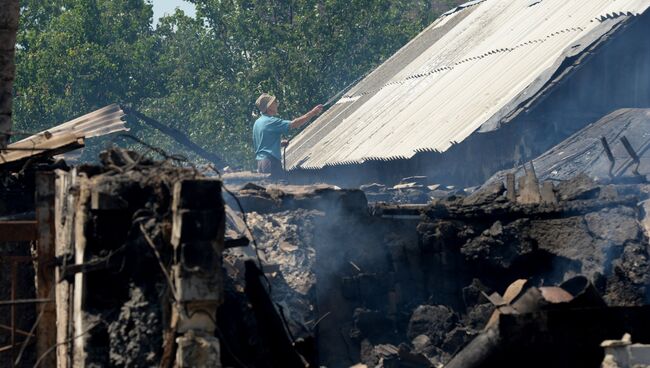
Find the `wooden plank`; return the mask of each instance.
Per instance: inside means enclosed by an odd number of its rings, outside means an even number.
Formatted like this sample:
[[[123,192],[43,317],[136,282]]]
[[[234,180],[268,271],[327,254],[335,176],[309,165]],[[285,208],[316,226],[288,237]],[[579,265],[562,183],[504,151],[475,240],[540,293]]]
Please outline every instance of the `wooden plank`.
[[[36,292],[37,298],[49,299],[54,297],[55,277],[54,273],[55,249],[55,234],[54,211],[55,176],[53,172],[38,172],[35,179],[36,185],[36,217],[38,225],[37,256],[36,283]],[[37,356],[40,357],[50,350],[56,343],[56,312],[55,303],[45,303],[38,306],[41,315],[36,334],[36,342]],[[41,362],[41,367],[56,367],[56,354],[47,354]]]
[[[0,221],[0,242],[25,242],[37,240],[37,221]]]
[[[77,273],[74,278],[72,308],[71,319],[72,317],[72,336],[74,337],[72,347],[72,366],[76,368],[85,368],[87,355],[86,344],[88,327],[90,322],[85,318],[84,310],[86,291],[85,282],[86,278],[84,273]],[[90,215],[91,195],[91,180],[86,177],[77,177],[77,181],[79,190],[78,198],[75,206],[68,211],[75,211],[73,227],[74,245],[74,256],[75,264],[83,264],[86,260],[85,252],[87,243],[86,230]]]
[[[5,150],[0,151],[0,165],[8,164],[29,158],[36,157],[51,156],[59,154],[85,146],[83,137],[77,137],[73,134],[67,134],[63,136],[54,138],[49,141],[42,143],[35,143],[26,147],[12,145]]]
[[[69,190],[76,184],[76,171],[74,168],[70,173],[60,170],[55,171],[56,176],[55,187],[56,192],[55,199],[55,208],[56,240],[55,253],[57,257],[65,258],[73,253],[73,241],[74,219],[77,196],[74,191]],[[67,280],[61,280],[63,268],[57,267],[55,273],[56,280],[60,280],[56,285],[57,346],[57,368],[72,368],[72,346],[71,341],[72,337],[71,314],[72,287]]]
[[[85,138],[95,137],[115,132],[128,130],[121,118],[125,115],[119,105],[113,104],[79,117],[11,144],[4,150],[0,151],[0,165],[12,163],[34,157],[57,155],[78,148],[83,147]],[[0,126],[2,117],[0,114]]]

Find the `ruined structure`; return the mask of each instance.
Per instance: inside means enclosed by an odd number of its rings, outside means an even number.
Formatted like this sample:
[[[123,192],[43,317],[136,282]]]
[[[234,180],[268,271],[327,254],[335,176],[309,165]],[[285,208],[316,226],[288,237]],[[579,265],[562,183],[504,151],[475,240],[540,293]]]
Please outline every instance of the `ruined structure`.
[[[223,249],[225,220],[220,181],[204,179],[196,169],[175,167],[168,163],[156,163],[132,152],[113,150],[103,154],[101,166],[87,166],[68,172],[59,172],[57,180],[57,223],[62,225],[57,231],[57,256],[63,264],[58,268],[57,301],[58,341],[67,342],[58,346],[56,356],[61,366],[89,367],[96,366],[162,366],[193,367],[200,358],[205,366],[220,366],[219,343],[214,334],[216,327],[216,310],[222,301],[221,253]]]
[[[527,279],[530,286],[554,286],[583,274],[586,282],[594,285],[596,295],[602,295],[600,307],[590,318],[610,318],[611,324],[596,323],[592,320],[569,317],[583,312],[570,306],[557,317],[573,334],[571,338],[559,339],[564,329],[545,336],[546,345],[537,342],[531,345],[522,337],[538,328],[545,331],[544,317],[523,313],[510,315],[525,327],[518,339],[518,348],[536,352],[558,349],[558,353],[537,358],[534,366],[592,366],[602,360],[601,341],[626,329],[634,329],[643,343],[650,337],[634,326],[642,326],[649,295],[647,230],[638,223],[645,215],[638,202],[649,195],[647,185],[600,186],[584,176],[544,192],[545,184],[537,187],[539,198],[536,203],[529,200],[531,185],[525,183],[513,198],[502,181],[467,197],[448,198],[430,205],[374,205],[367,211],[358,193],[321,188],[306,193],[293,188],[247,186],[239,192],[240,200],[249,217],[271,285],[271,298],[285,315],[291,336],[309,346],[309,336],[316,336],[317,364],[331,367],[348,367],[360,362],[369,367],[428,367],[447,362],[483,331],[497,305],[487,298],[493,291],[504,292],[510,283],[520,278]],[[244,365],[257,366],[253,357],[259,347],[239,345],[238,356],[252,358]],[[533,365],[519,360],[501,361],[495,354],[492,359],[505,366]],[[226,252],[226,264],[237,265],[242,254]],[[229,330],[251,332],[243,324]],[[586,327],[590,322],[599,325],[598,331]],[[239,337],[240,342],[252,340]]]
[[[444,15],[355,86],[329,110],[293,140],[287,150],[286,163],[297,177],[353,186],[374,182],[394,184],[404,176],[421,175],[429,177],[431,184],[480,185],[497,171],[531,160],[580,129],[619,108],[650,108],[650,42],[647,35],[650,30],[649,2],[642,0],[620,1],[574,1],[536,1],[480,0],[471,2]]]
[[[115,149],[102,153],[100,165],[62,166],[34,182],[49,189],[36,197],[37,223],[54,225],[40,233],[36,249],[37,289],[21,291],[31,303],[23,308],[37,311],[11,323],[29,340],[54,339],[47,345],[12,350],[24,365],[76,367],[112,366],[217,367],[348,367],[360,364],[371,367],[493,366],[521,366],[528,355],[550,350],[529,366],[591,366],[604,358],[599,342],[631,333],[640,344],[650,342],[645,326],[650,292],[647,205],[650,189],[646,183],[596,182],[584,174],[557,184],[538,179],[531,168],[517,181],[512,173],[467,196],[450,196],[421,205],[369,204],[362,190],[343,190],[329,186],[289,186],[264,183],[233,186],[172,157],[160,162],[132,152]],[[31,277],[23,267],[19,277]],[[595,324],[590,318],[609,321]]]
[[[569,180],[581,173],[600,181],[635,182],[641,182],[645,180],[644,175],[650,172],[650,154],[647,150],[650,146],[650,109],[622,109],[613,112],[580,130],[531,161],[540,180],[551,180],[557,183],[563,181]],[[520,166],[513,170],[505,170],[497,173],[487,181],[487,184],[498,181],[504,181],[508,173],[513,173],[518,177],[525,175],[524,166]]]
[[[628,361],[637,361],[629,339],[602,344],[630,333],[636,342],[649,344],[650,260],[650,186],[647,182],[649,110],[628,108],[608,113],[619,106],[648,106],[649,1],[535,1],[477,0],[448,13],[368,77],[294,142],[287,158],[295,179],[334,178],[350,185],[346,172],[354,171],[356,180],[398,180],[406,173],[427,174],[405,178],[393,189],[373,183],[356,190],[322,184],[301,186],[269,183],[264,176],[245,174],[222,176],[213,169],[202,171],[189,162],[149,145],[145,154],[114,148],[102,153],[99,163],[71,167],[51,156],[82,145],[84,137],[125,130],[122,107],[113,105],[33,136],[0,153],[0,271],[0,307],[9,311],[0,315],[0,365],[51,367],[358,367],[590,367],[628,355]],[[520,160],[535,156],[553,145],[549,151],[513,170],[499,172],[483,185],[484,178]],[[432,181],[483,184],[470,189],[431,185]],[[143,121],[165,132],[163,125],[132,110]]]

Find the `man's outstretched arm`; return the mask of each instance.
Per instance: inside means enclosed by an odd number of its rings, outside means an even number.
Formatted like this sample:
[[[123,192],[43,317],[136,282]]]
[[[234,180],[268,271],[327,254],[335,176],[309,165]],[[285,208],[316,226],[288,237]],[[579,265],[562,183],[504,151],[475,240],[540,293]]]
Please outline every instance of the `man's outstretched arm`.
[[[300,127],[307,123],[311,119],[321,113],[323,109],[323,105],[319,104],[307,113],[306,114],[291,121],[290,126],[289,124],[290,128],[295,129]]]

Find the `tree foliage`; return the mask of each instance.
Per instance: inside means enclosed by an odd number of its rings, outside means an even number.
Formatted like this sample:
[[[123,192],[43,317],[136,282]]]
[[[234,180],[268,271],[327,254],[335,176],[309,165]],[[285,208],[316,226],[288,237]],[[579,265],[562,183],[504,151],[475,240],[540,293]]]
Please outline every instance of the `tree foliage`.
[[[324,102],[338,90],[383,61],[433,20],[439,11],[461,1],[433,2],[429,0],[190,0],[197,8],[196,18],[188,17],[181,10],[162,18],[156,28],[152,26],[152,4],[143,0],[26,0],[21,2],[21,28],[18,39],[15,115],[17,130],[37,131],[114,102],[126,103],[155,118],[185,132],[195,142],[236,165],[247,166],[252,162],[251,131],[255,98],[262,92],[275,93],[281,101],[281,115],[289,118],[299,115],[315,104]],[[172,152],[181,150],[160,134],[133,124],[135,135]],[[88,156],[96,154],[96,150],[90,150]]]

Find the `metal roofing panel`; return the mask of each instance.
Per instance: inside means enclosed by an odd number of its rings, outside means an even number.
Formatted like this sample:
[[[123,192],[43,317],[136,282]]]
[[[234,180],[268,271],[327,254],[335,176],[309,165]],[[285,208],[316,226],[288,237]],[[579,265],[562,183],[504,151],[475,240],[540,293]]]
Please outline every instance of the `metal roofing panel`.
[[[20,160],[49,151],[54,151],[62,148],[79,139],[95,137],[104,135],[120,131],[129,131],[122,119],[125,115],[120,106],[116,104],[113,104],[100,109],[21,140],[11,144],[7,148],[0,153],[0,164],[4,164]]]
[[[650,169],[650,109],[621,109],[611,113],[595,122],[587,126],[533,160],[535,171],[540,180],[555,180],[559,181],[568,180],[583,172],[596,180],[608,180],[610,167],[614,176],[632,176],[636,166],[620,139],[625,135],[640,159],[639,171],[643,173]],[[524,167],[519,167],[515,170],[507,170],[501,171],[492,176],[483,186],[487,186],[497,181],[503,181],[508,173],[514,173],[518,177],[525,175]],[[615,161],[613,167],[605,153],[601,140],[604,136],[607,141]]]
[[[644,13],[650,6],[650,0],[543,0],[532,5],[527,1],[487,0],[471,4],[438,20],[357,85],[332,108],[293,140],[287,151],[288,168],[317,168],[344,163],[361,163],[371,159],[409,158],[419,151],[445,151],[455,143],[460,142],[480,128],[495,129],[502,117],[513,111],[512,101],[530,99],[553,73],[563,59],[584,49],[623,20]]]

